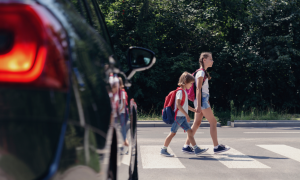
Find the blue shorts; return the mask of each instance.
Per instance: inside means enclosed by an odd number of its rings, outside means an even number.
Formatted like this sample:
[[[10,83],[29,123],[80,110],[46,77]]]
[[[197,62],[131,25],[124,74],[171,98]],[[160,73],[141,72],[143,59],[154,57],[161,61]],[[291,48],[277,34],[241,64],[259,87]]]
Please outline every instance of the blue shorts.
[[[209,95],[210,94],[202,93],[202,99],[201,100],[202,104],[201,108],[202,110],[205,109],[209,108],[210,106],[208,102],[209,100]],[[195,99],[194,102],[194,106],[196,109],[197,105],[197,99]]]
[[[176,119],[172,125],[171,130],[172,133],[176,133],[179,127],[181,127],[186,131],[190,129],[191,129],[191,128],[185,116],[177,116]]]
[[[126,134],[127,130],[126,131],[127,123],[126,125],[127,120],[126,122],[126,117],[125,113],[121,113],[120,115],[121,127],[121,132],[124,140],[124,142],[126,138]]]

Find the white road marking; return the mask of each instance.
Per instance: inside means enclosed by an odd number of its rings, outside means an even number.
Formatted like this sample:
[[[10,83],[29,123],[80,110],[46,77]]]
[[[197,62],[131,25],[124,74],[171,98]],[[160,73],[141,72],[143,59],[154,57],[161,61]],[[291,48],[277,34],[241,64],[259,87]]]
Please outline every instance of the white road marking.
[[[130,157],[129,153],[127,154],[121,155],[123,156],[122,159],[122,163],[129,166],[130,162]]]
[[[230,150],[223,153],[218,154],[214,154],[213,149],[215,148],[211,145],[204,145],[200,148],[207,147],[210,149],[205,153],[202,155],[204,155],[208,153],[214,156],[212,157],[216,159],[219,161],[227,167],[230,168],[244,168],[242,169],[249,168],[270,168],[269,166],[265,165],[254,159],[232,148],[232,146]]]
[[[129,166],[130,164],[130,157],[132,153],[131,150],[131,148],[124,146],[123,152],[122,152],[120,156],[121,156],[122,160],[121,163],[122,163]],[[127,154],[125,153],[128,152]]]
[[[251,134],[251,133],[255,134],[255,133],[259,134],[260,133],[267,134],[272,133],[277,134],[275,133],[282,134],[296,134],[300,133],[300,132],[243,132],[246,133]]]
[[[285,145],[256,145],[260,147],[268,150],[281,155],[297,161],[300,162],[300,149],[299,149]]]
[[[186,134],[187,136],[187,133],[185,132],[178,132],[175,134]],[[203,134],[205,132],[196,132],[196,134]],[[164,134],[169,134],[171,132],[164,132]]]
[[[149,146],[140,146],[141,156],[142,161],[142,165],[144,169],[164,168],[185,168],[185,167],[176,156],[170,147],[168,147],[168,152],[175,155],[174,156],[175,157],[165,157],[161,155],[160,156],[160,152],[162,147],[161,145],[151,146],[153,145]]]

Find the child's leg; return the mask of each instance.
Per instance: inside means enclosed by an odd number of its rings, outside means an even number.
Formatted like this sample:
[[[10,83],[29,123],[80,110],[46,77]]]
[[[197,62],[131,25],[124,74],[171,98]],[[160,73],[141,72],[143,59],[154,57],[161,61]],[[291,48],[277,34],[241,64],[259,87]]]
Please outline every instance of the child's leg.
[[[194,134],[192,130],[190,128],[188,131],[187,129],[188,138],[192,146],[195,146],[196,144],[194,137]]]
[[[165,138],[164,146],[167,147],[168,147],[172,139],[176,134],[177,133],[170,132],[166,139]]]
[[[176,134],[177,131],[179,127],[177,124],[178,123],[173,122],[175,123],[172,124],[171,131],[167,137],[166,138],[164,143],[164,147],[161,150],[160,154],[167,157],[174,157],[174,155],[170,154],[167,150],[167,148],[169,145],[172,139]]]
[[[168,147],[172,139],[176,134],[177,131],[179,127],[180,126],[176,123],[178,122],[174,122],[171,127],[171,130],[169,134],[166,138],[164,143],[164,147]]]
[[[194,136],[202,121],[203,117],[203,113],[195,113],[194,118],[195,116],[193,124],[191,128],[193,133],[193,137]],[[190,142],[188,137],[188,135],[185,143],[186,145],[190,145]]]
[[[197,146],[194,138],[193,132],[190,128],[190,130],[187,130],[189,140],[191,143],[191,144],[193,147],[195,155],[197,155],[197,156],[207,151],[209,149],[207,148],[201,149],[201,148]]]
[[[218,144],[217,133],[217,121],[213,114],[212,109],[211,111],[211,107],[210,107],[206,109],[204,109],[202,110],[203,114],[209,122],[210,124],[210,132],[213,142],[214,146],[220,145]]]

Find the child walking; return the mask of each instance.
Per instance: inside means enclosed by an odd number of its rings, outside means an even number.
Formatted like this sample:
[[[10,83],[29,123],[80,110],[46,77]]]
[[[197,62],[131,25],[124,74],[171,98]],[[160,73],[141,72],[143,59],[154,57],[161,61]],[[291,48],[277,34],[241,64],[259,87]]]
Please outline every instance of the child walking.
[[[127,131],[126,127],[127,122],[126,115],[126,93],[124,89],[124,86],[123,81],[121,77],[119,77],[119,87],[120,85],[119,94],[119,99],[120,97],[119,104],[119,110],[121,125],[121,130],[124,141],[124,145],[127,146],[129,146],[128,141],[126,137],[126,133]]]
[[[172,123],[171,131],[165,140],[163,148],[161,150],[161,155],[168,157],[172,157],[175,156],[171,154],[166,150],[169,145],[172,139],[176,134],[177,131],[180,125],[186,132],[187,132],[189,141],[192,145],[193,146],[195,155],[198,155],[208,150],[206,149],[202,149],[196,145],[195,139],[194,139],[192,130],[188,122],[190,122],[190,118],[188,115],[188,110],[195,112],[196,112],[196,110],[188,105],[188,96],[186,90],[187,89],[189,89],[192,85],[194,83],[195,79],[190,73],[186,72],[185,72],[180,76],[178,84],[182,89],[177,91],[175,101],[175,106],[174,110],[175,112],[178,107],[179,110],[176,116],[176,118],[173,124]],[[184,92],[185,94],[185,101],[183,105],[184,106],[181,106],[181,102],[183,95]]]
[[[202,52],[199,59],[200,68],[196,72],[195,78],[196,92],[196,97],[194,101],[194,106],[196,110],[194,121],[194,122],[192,126],[193,137],[201,123],[203,117],[204,115],[209,122],[210,124],[210,133],[213,141],[214,149],[214,153],[216,154],[227,151],[231,148],[226,146],[218,143],[217,132],[217,123],[216,119],[213,114],[209,101],[209,86],[208,82],[211,78],[207,71],[207,68],[212,67],[214,60],[213,62],[212,54],[209,52]],[[189,136],[188,136],[185,144],[182,149],[182,151],[188,153],[192,153],[193,151],[191,147],[189,146],[191,142],[189,138],[191,137]],[[201,107],[201,103],[202,101],[202,105]]]

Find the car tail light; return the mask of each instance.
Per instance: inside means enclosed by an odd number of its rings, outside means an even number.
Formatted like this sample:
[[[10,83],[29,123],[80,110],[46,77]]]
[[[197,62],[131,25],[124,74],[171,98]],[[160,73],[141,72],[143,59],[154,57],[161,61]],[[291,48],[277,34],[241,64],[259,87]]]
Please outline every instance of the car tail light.
[[[68,44],[66,40],[66,34],[60,23],[55,19],[53,15],[42,6],[35,4],[25,5],[27,4],[0,4],[0,85],[13,85],[31,87],[46,88],[66,90],[68,87],[68,68],[67,53]]]

